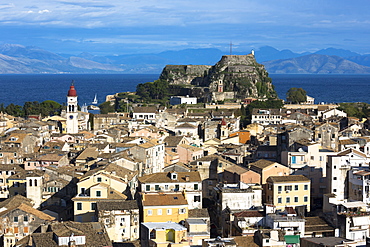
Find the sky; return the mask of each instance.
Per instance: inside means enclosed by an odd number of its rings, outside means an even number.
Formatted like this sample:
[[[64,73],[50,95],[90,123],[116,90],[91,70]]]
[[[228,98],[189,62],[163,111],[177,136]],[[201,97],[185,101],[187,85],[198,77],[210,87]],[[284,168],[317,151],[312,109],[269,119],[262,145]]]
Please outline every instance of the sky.
[[[26,46],[36,46],[55,53],[76,55],[86,52],[96,55],[112,55],[150,53],[156,53],[168,50],[176,50],[198,48],[215,48],[225,51],[229,51],[229,45],[232,41],[234,51],[243,52],[265,46],[271,46],[279,50],[288,49],[294,52],[312,52],[330,47],[349,50],[362,54],[370,53],[369,41],[370,37],[370,0],[312,0],[308,1],[290,0],[181,0],[51,0],[2,0],[0,4],[0,44],[18,44]]]

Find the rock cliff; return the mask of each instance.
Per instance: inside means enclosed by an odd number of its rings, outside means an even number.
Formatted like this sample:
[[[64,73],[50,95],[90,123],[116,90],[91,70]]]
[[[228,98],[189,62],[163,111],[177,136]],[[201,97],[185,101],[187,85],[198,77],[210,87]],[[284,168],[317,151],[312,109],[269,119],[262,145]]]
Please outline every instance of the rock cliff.
[[[192,90],[186,92],[192,94],[196,94],[199,98],[199,91],[204,92],[202,98],[206,101],[212,100],[239,99],[243,99],[247,97],[262,98],[276,98],[277,96],[271,81],[263,65],[257,63],[252,53],[247,55],[226,55],[222,56],[221,60],[213,66],[199,65],[167,65],[163,70],[160,79],[165,80],[171,85],[180,85]]]

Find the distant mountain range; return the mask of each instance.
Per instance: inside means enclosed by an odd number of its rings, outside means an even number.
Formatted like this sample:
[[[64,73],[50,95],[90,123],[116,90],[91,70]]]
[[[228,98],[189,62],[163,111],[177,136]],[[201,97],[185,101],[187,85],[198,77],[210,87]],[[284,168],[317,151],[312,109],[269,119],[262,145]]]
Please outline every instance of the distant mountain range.
[[[64,73],[145,73],[159,74],[165,66],[170,64],[177,65],[214,65],[225,53],[220,50],[212,48],[202,49],[188,49],[177,51],[167,51],[159,53],[147,54],[127,54],[115,56],[96,56],[89,53],[82,53],[78,55],[56,54],[37,47],[27,47],[15,44],[5,44],[0,46],[0,74],[18,74],[49,73],[53,74]],[[314,53],[295,53],[289,50],[278,50],[269,46],[264,46],[255,51],[256,60],[260,63],[264,64],[269,73],[299,73],[326,74],[330,73],[341,74],[365,74],[370,73],[370,54],[366,55],[362,55],[348,50],[329,48],[318,51]],[[238,55],[250,53],[251,52],[239,52],[233,54]]]

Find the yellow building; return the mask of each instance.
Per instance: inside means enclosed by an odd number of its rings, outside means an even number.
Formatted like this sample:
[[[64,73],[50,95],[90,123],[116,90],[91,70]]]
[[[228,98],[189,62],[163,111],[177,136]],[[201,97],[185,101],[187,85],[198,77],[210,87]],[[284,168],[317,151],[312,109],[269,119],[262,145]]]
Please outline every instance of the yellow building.
[[[302,175],[290,175],[288,176],[270,176],[267,180],[266,203],[274,205],[278,209],[284,210],[285,207],[289,207],[306,206],[309,213],[310,209],[310,180],[306,177]]]
[[[136,181],[137,173],[114,164],[109,164],[109,165],[97,168],[86,173],[80,180],[77,185],[77,195],[72,199],[74,203],[74,220],[80,222],[97,221],[95,212],[96,208],[96,203],[106,200],[125,200],[132,197],[131,193],[131,189],[135,188],[137,183]]]
[[[186,199],[182,193],[167,193],[169,194],[161,193],[141,193],[141,202],[142,222],[146,223],[147,222],[179,222],[188,218],[188,203]]]
[[[171,222],[160,223],[156,222],[151,222],[147,223],[142,223],[141,228],[141,240],[143,246],[154,247],[169,247],[173,246],[180,247],[185,247],[190,245],[187,239],[187,230],[188,229],[177,223]]]

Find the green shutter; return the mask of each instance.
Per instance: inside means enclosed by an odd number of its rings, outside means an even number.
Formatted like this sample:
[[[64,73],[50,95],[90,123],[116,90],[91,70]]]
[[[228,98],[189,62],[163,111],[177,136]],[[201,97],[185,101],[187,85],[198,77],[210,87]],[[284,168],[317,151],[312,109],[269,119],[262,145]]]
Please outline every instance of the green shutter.
[[[284,237],[286,244],[296,244],[300,243],[300,235],[285,235]]]

